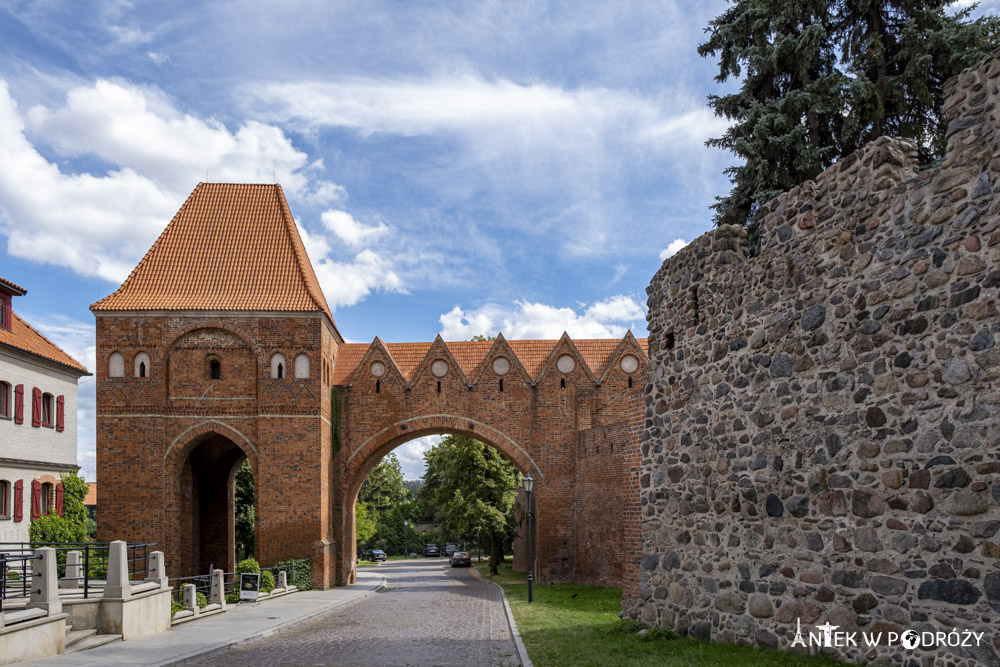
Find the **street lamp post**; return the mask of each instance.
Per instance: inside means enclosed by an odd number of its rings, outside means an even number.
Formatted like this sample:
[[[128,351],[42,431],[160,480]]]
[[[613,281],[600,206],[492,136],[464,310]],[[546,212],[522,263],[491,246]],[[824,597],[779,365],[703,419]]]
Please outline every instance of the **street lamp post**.
[[[532,603],[533,599],[533,588],[532,537],[531,519],[532,515],[531,508],[531,494],[533,487],[534,481],[529,474],[523,480],[523,484],[527,497],[527,535],[528,575],[528,603]]]

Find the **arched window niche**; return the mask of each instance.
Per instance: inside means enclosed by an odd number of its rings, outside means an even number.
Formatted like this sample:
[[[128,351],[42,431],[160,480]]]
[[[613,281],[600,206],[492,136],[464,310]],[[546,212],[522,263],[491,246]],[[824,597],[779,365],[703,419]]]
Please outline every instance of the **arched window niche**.
[[[272,356],[270,364],[271,372],[271,379],[284,379],[286,370],[286,361],[284,355],[277,353]]]
[[[139,378],[146,378],[150,376],[150,358],[148,354],[144,352],[136,353],[134,360],[134,377]]]
[[[296,355],[294,369],[296,379],[308,379],[310,376],[310,362],[308,357],[304,354]]]
[[[108,375],[112,378],[119,378],[124,377],[124,358],[122,354],[118,352],[113,352],[109,358],[109,370]]]

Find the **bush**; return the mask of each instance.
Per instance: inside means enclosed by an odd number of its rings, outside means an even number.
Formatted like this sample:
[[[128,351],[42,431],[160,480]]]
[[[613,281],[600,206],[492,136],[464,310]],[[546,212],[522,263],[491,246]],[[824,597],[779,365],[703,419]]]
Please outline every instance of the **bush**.
[[[298,559],[282,561],[276,564],[277,567],[286,571],[287,575],[288,584],[294,586],[300,590],[309,590],[312,588],[311,581],[311,558]]]
[[[260,585],[260,592],[265,593],[270,593],[275,587],[275,579],[273,574],[270,570],[261,572]]]
[[[260,567],[257,561],[253,558],[247,558],[238,563],[235,570],[236,574],[247,573],[253,573],[260,574]]]
[[[171,600],[171,618],[178,612],[185,608],[182,603],[174,600]]]
[[[199,608],[205,608],[208,604],[208,599],[204,594],[200,592],[196,592],[196,603]]]
[[[225,599],[228,604],[237,604],[239,601],[239,590],[235,590],[225,595]]]

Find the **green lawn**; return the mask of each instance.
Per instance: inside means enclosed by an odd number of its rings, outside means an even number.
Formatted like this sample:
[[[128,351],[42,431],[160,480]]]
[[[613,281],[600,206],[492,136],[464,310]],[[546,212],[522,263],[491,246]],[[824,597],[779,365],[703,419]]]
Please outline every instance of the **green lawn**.
[[[538,667],[572,665],[616,666],[626,667],[688,665],[731,667],[735,665],[784,666],[798,665],[818,667],[840,664],[830,659],[796,655],[791,653],[725,644],[702,642],[688,638],[666,639],[661,638],[645,639],[636,634],[637,623],[618,619],[621,602],[620,589],[570,584],[538,585],[533,586],[533,604],[527,604],[526,574],[512,570],[509,561],[501,566],[499,576],[489,576],[488,563],[474,564],[483,576],[502,585],[509,601],[520,633],[532,661]],[[663,630],[655,630],[651,634],[670,635]]]

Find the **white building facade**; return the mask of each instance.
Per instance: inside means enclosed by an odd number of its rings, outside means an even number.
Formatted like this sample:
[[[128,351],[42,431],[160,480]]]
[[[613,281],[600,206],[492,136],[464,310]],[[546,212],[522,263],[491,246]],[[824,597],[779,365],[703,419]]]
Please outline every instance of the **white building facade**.
[[[28,526],[32,520],[50,512],[62,513],[62,474],[77,471],[77,384],[80,377],[91,374],[83,366],[33,328],[16,314],[15,299],[25,294],[26,290],[0,277],[0,543],[28,542]]]

